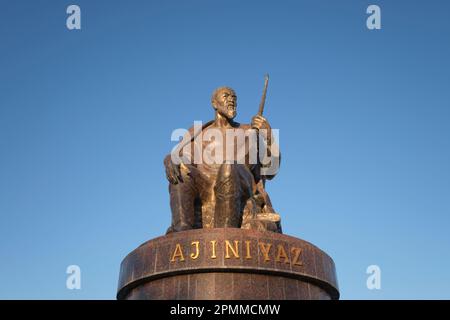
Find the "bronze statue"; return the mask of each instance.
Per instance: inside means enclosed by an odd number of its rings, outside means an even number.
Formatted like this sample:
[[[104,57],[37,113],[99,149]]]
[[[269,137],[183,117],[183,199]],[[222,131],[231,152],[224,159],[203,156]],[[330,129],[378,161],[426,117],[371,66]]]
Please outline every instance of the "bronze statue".
[[[268,165],[260,160],[261,151],[265,151],[271,166],[275,163],[279,164],[280,157],[276,143],[273,139],[272,129],[267,119],[262,116],[267,88],[268,77],[266,76],[265,86],[258,114],[252,118],[251,124],[241,124],[233,120],[237,113],[237,97],[235,91],[228,87],[220,87],[214,91],[211,100],[212,105],[215,111],[215,119],[207,123],[195,132],[195,128],[191,127],[176,151],[166,156],[164,163],[169,186],[172,221],[167,233],[199,228],[221,228],[226,227],[274,231],[281,233],[281,227],[279,215],[274,212],[270,199],[265,189],[265,181],[273,178],[277,172],[264,173],[264,170]],[[188,148],[188,157],[181,157],[179,162],[174,161],[174,155],[181,156],[181,148]],[[215,149],[212,153],[216,158],[212,162],[205,151]],[[257,137],[257,148],[252,148],[252,137]],[[256,151],[256,161],[252,161],[252,151]],[[243,139],[236,138],[240,132],[245,135]],[[202,134],[210,139],[197,139]],[[197,156],[200,161],[191,161]],[[231,157],[223,159],[224,154]],[[266,135],[258,134],[264,131]]]
[[[188,130],[180,129],[172,131],[172,141],[182,139],[164,160],[169,187],[172,221],[166,235],[146,242],[128,254],[121,264],[117,298],[130,300],[137,299],[196,300],[200,299],[235,300],[271,299],[282,300],[323,299],[338,299],[339,295],[334,262],[325,252],[308,242],[282,233],[279,215],[274,212],[270,199],[265,189],[265,181],[273,178],[278,172],[280,157],[278,146],[278,130],[271,127],[263,113],[268,82],[267,76],[258,113],[249,124],[241,124],[235,121],[237,106],[236,92],[228,87],[220,87],[213,92],[211,102],[215,112],[215,119],[204,124],[197,122]]]

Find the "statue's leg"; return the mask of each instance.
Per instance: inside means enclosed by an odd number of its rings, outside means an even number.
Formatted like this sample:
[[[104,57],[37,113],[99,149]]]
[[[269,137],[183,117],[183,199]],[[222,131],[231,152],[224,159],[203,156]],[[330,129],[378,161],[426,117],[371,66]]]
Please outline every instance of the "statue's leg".
[[[197,197],[198,192],[193,179],[187,175],[183,175],[183,182],[179,182],[178,184],[169,184],[170,199],[170,203],[172,214],[172,223],[167,232],[167,233],[193,229],[195,228],[195,200]]]
[[[250,173],[248,174],[239,171],[245,170],[242,166],[234,164],[222,164],[219,170],[214,188],[214,191],[216,200],[214,218],[214,227],[234,227],[238,228],[241,226],[243,209],[248,198],[251,194],[251,189],[249,192],[249,186],[251,186],[251,181],[248,180],[253,178]]]

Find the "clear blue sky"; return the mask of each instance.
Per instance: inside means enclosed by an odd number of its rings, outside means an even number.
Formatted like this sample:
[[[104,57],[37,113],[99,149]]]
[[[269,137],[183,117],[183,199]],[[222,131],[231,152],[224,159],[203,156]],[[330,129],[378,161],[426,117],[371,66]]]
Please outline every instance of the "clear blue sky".
[[[213,89],[224,84],[233,87],[239,96],[238,121],[247,122],[257,111],[265,72],[271,76],[265,114],[274,128],[279,128],[283,162],[279,175],[267,185],[276,210],[282,215],[284,233],[313,242],[335,259],[342,299],[450,298],[450,42],[450,1],[214,1],[0,1],[0,298],[115,299],[120,260],[141,243],[164,233],[171,219],[162,159],[174,147],[169,137],[173,129],[190,127],[194,120],[211,120],[213,113],[208,100]],[[74,2],[82,9],[82,30],[70,32],[66,27],[66,7]],[[66,290],[66,266],[77,263],[82,269],[82,290]],[[370,31],[366,28],[367,5],[378,4],[382,11],[382,30]],[[382,269],[382,290],[366,289],[366,268],[373,263]]]

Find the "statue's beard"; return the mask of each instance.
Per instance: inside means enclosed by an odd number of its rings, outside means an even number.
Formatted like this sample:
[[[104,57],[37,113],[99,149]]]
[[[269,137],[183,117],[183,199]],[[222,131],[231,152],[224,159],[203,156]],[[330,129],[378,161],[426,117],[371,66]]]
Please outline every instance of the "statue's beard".
[[[226,108],[227,116],[229,119],[233,119],[236,115],[236,105],[229,104]]]
[[[222,108],[218,109],[219,113],[224,117],[230,120],[234,119],[236,115],[236,106],[229,105],[227,106],[222,106]]]

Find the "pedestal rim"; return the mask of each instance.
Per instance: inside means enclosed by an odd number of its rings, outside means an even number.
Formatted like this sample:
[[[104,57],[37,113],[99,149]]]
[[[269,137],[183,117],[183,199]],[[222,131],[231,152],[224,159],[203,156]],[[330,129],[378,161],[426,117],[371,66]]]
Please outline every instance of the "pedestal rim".
[[[261,231],[232,228],[213,228],[209,229],[195,229],[172,233],[154,238],[146,241],[128,254],[123,260],[121,264],[121,276],[119,283],[116,299],[125,299],[131,291],[141,285],[161,278],[193,273],[197,274],[202,273],[223,273],[221,272],[260,274],[280,276],[298,280],[313,284],[321,288],[327,292],[332,299],[339,299],[340,296],[337,282],[334,262],[330,256],[322,250],[308,241],[288,235],[265,231]],[[230,234],[243,236],[247,233],[256,239],[270,237],[283,241],[301,243],[312,248],[314,255],[318,254],[320,259],[327,258],[331,264],[331,268],[326,276],[322,277],[310,273],[306,273],[290,270],[282,269],[247,266],[242,265],[235,267],[227,265],[203,266],[179,268],[172,270],[165,270],[147,275],[134,277],[134,272],[132,281],[120,283],[123,273],[129,271],[123,266],[146,246],[161,242],[168,242],[186,238],[204,235],[207,231],[222,235]]]

